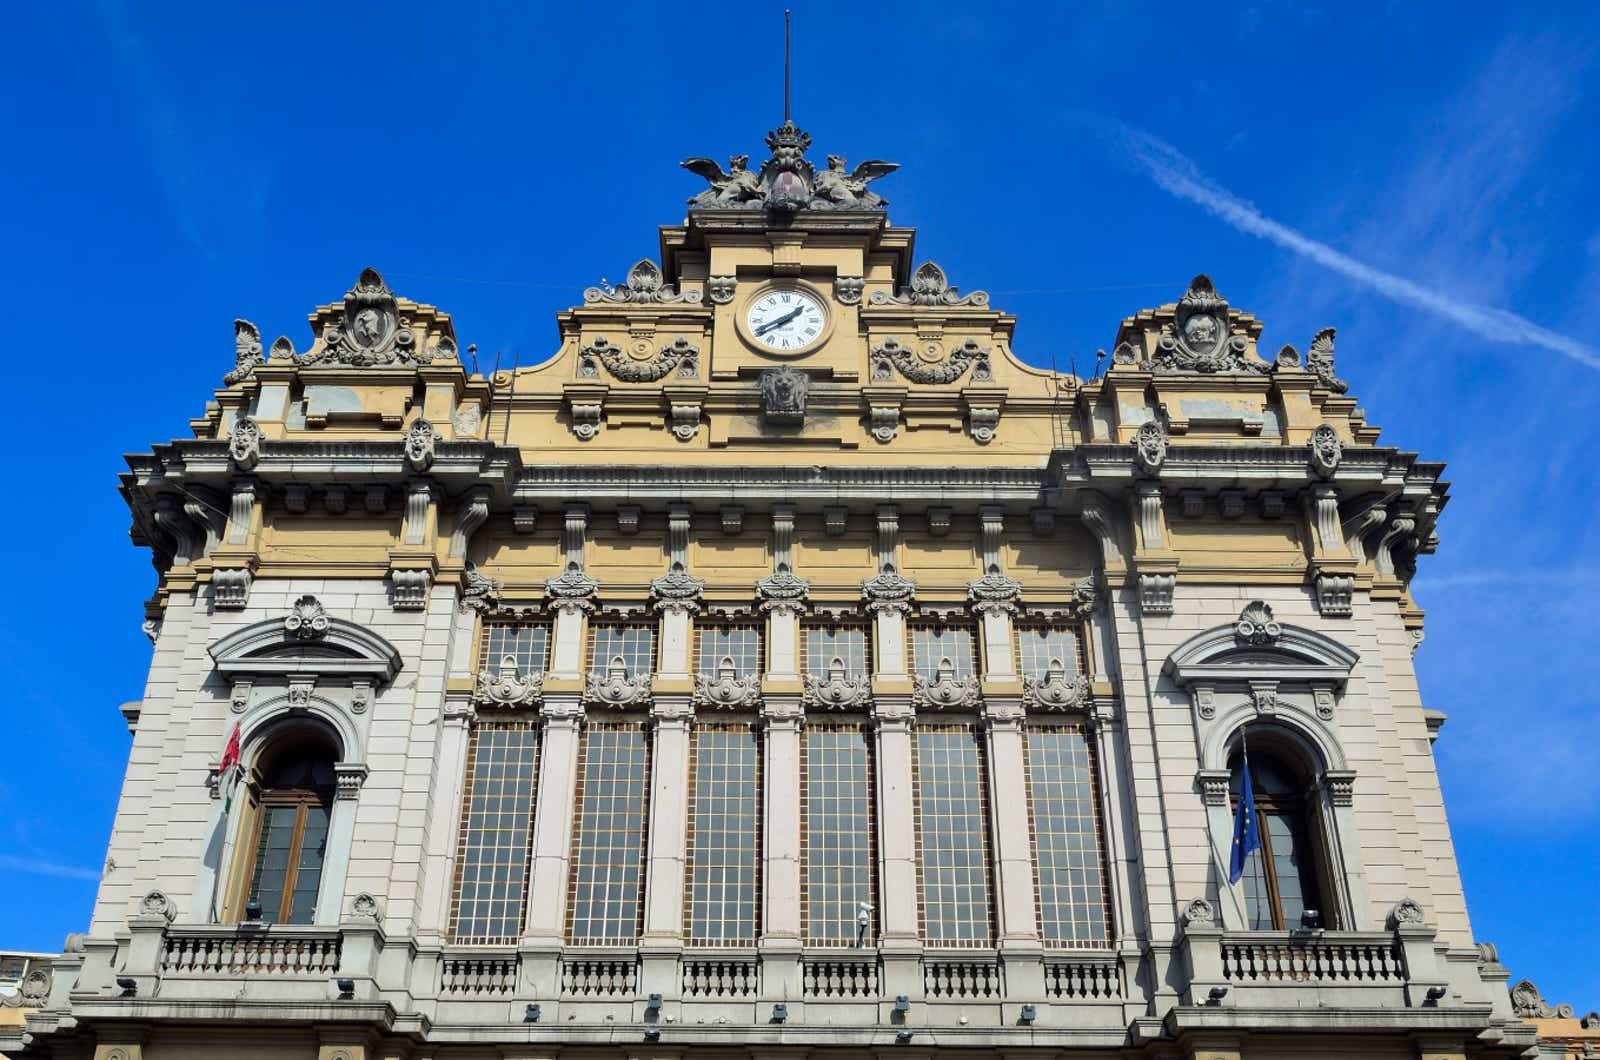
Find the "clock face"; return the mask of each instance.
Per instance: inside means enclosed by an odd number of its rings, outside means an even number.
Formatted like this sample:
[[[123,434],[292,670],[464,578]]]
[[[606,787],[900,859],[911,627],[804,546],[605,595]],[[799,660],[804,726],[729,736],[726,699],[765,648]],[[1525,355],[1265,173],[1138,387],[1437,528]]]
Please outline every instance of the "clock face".
[[[816,297],[805,291],[793,288],[775,288],[761,294],[751,302],[746,311],[746,323],[750,336],[758,347],[781,353],[792,353],[808,348],[822,337],[827,322],[824,308]]]

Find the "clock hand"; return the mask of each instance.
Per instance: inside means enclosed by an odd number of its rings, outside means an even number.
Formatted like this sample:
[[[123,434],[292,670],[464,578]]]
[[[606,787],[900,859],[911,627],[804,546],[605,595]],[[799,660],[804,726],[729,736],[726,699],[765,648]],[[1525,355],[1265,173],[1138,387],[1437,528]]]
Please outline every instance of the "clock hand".
[[[783,316],[767,322],[755,329],[754,334],[759,337],[799,316],[803,310],[803,307],[798,307]]]

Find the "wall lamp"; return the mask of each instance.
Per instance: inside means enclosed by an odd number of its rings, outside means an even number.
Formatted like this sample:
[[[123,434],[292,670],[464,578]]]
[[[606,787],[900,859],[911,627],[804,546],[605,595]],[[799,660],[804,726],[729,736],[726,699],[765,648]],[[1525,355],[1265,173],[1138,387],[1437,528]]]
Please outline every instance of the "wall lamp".
[[[1228,993],[1230,988],[1226,985],[1221,985],[1210,988],[1208,995],[1207,1003],[1211,1005],[1220,1005],[1222,1001]]]
[[[136,995],[138,986],[137,980],[131,977],[123,976],[116,977],[116,984],[121,990],[120,997],[132,997]]]
[[[1036,1022],[1037,1016],[1037,1009],[1035,1004],[1023,1004],[1020,1009],[1018,1020],[1019,1024],[1031,1026]]]
[[[777,1002],[772,1006],[771,1022],[775,1024],[782,1024],[786,1022],[788,1015],[788,1011],[786,1003],[782,1002]]]
[[[542,1013],[540,1004],[536,1003],[530,1003],[526,1005],[523,1023],[539,1023]]]
[[[338,1000],[353,1000],[355,995],[355,981],[351,978],[339,978],[335,980],[335,984],[338,990]]]

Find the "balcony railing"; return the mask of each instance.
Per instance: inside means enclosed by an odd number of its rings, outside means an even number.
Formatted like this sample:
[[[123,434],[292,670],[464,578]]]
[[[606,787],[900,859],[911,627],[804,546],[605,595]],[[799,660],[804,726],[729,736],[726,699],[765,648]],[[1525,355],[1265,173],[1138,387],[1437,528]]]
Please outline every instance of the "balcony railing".
[[[1351,983],[1404,984],[1406,977],[1404,957],[1397,939],[1391,934],[1370,934],[1332,933],[1309,937],[1286,932],[1255,932],[1224,935],[1221,941],[1222,972],[1227,981],[1244,984],[1303,983]]]
[[[262,976],[324,978],[338,971],[341,953],[341,934],[335,928],[276,926],[229,929],[212,926],[168,928],[163,942],[158,969],[161,975],[229,978]]]

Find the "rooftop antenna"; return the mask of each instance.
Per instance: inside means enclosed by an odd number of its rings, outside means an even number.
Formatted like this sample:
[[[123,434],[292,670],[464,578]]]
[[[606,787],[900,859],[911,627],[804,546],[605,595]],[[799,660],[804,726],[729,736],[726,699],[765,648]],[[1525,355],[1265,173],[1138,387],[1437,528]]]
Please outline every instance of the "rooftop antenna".
[[[785,9],[784,67],[784,120],[786,124],[790,121],[790,36],[791,10]]]

